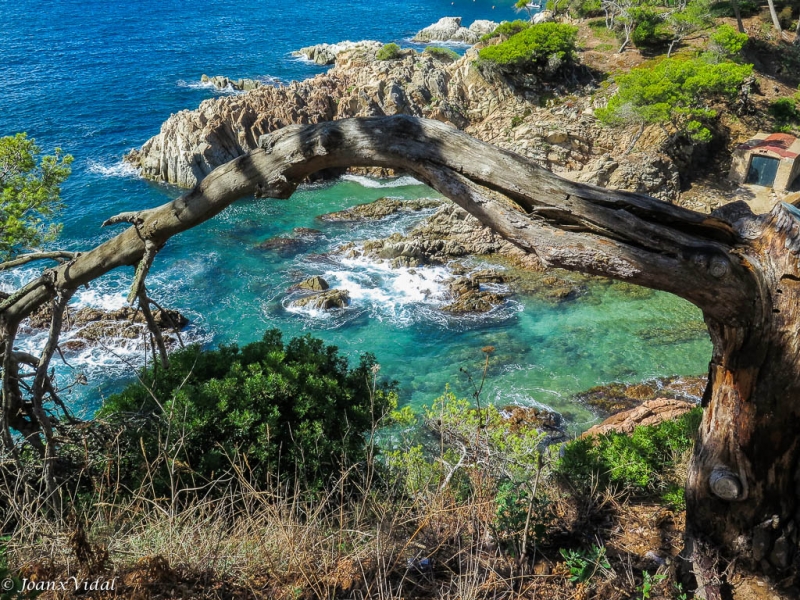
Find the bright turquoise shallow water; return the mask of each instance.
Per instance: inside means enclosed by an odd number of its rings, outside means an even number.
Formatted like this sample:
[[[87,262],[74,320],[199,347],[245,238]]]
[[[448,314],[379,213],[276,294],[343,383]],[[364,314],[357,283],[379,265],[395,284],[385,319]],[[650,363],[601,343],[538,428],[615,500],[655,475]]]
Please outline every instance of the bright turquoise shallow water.
[[[375,353],[386,375],[400,381],[404,401],[421,404],[431,401],[449,381],[459,394],[470,391],[458,367],[478,371],[484,345],[497,347],[487,393],[496,402],[538,402],[555,408],[580,424],[592,417],[569,402],[571,394],[604,382],[704,372],[711,346],[704,335],[683,335],[700,321],[699,310],[660,292],[642,300],[626,296],[618,286],[597,285],[576,301],[555,306],[533,298],[517,297],[486,317],[448,317],[436,308],[441,270],[393,271],[374,264],[318,257],[343,241],[366,239],[410,228],[414,219],[406,216],[356,227],[322,223],[315,216],[386,195],[410,198],[432,194],[421,185],[378,184],[358,179],[302,189],[290,201],[243,201],[205,225],[174,240],[160,255],[149,285],[156,299],[189,315],[194,321],[187,338],[209,344],[253,341],[268,327],[279,327],[288,336],[309,332],[335,344],[352,357],[365,350]],[[351,39],[403,40],[443,15],[462,15],[467,24],[476,18],[512,18],[511,2],[406,0],[384,3],[363,0],[319,3],[286,0],[193,3],[183,2],[41,2],[0,0],[4,29],[0,36],[0,136],[25,130],[47,150],[57,145],[76,156],[74,174],[63,193],[68,205],[62,247],[85,248],[114,233],[99,230],[99,222],[116,212],[158,205],[181,192],[137,179],[120,165],[121,155],[151,137],[171,112],[194,106],[213,93],[195,85],[202,73],[287,80],[306,78],[321,69],[292,59],[287,53],[303,45]],[[139,349],[115,344],[73,357],[72,362],[90,376],[90,385],[74,396],[72,402],[90,413],[140,358]],[[320,274],[352,293],[352,306],[339,315],[314,315],[288,310],[287,287],[308,274]],[[324,236],[303,246],[299,254],[287,256],[255,248],[259,242],[275,235],[288,234],[295,226],[322,229]],[[109,276],[78,296],[80,303],[110,306],[121,305],[131,273]]]

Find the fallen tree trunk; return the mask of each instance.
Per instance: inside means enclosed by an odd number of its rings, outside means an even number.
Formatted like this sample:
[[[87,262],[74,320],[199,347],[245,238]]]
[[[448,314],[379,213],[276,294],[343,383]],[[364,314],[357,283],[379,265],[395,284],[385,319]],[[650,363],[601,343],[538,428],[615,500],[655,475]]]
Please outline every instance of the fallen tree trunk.
[[[3,365],[3,426],[7,445],[9,425],[31,436],[43,431],[34,411],[27,410],[14,376],[13,342],[19,322],[43,303],[68,296],[74,289],[120,266],[137,266],[130,300],[145,298],[145,277],[158,251],[173,236],[213,217],[240,197],[252,195],[287,199],[309,174],[332,167],[365,166],[391,167],[409,171],[523,250],[537,254],[546,265],[610,277],[673,293],[695,304],[703,311],[714,345],[704,401],[705,413],[687,484],[687,528],[696,549],[712,544],[728,559],[736,558],[761,570],[789,570],[797,553],[800,486],[798,428],[800,421],[800,376],[797,331],[800,296],[800,212],[790,205],[778,205],[769,215],[755,216],[742,204],[728,205],[710,217],[639,194],[608,190],[566,181],[517,155],[490,146],[438,122],[397,116],[288,127],[260,139],[260,148],[215,170],[191,192],[161,207],[112,217],[104,225],[133,224],[111,240],[56,267],[0,302],[0,322],[6,354]],[[718,580],[702,575],[710,597],[717,593]],[[708,564],[707,552],[696,563]],[[52,351],[40,358],[46,364]]]

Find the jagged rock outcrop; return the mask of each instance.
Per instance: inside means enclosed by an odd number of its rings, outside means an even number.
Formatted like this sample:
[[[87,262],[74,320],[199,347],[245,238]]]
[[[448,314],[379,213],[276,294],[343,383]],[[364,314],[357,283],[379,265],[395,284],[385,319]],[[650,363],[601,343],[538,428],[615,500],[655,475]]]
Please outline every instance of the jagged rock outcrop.
[[[216,167],[257,147],[260,136],[290,124],[306,124],[347,117],[405,114],[441,120],[506,150],[517,152],[565,177],[614,188],[644,191],[666,200],[675,200],[680,192],[677,168],[661,150],[666,141],[659,127],[646,128],[631,151],[632,142],[639,132],[634,128],[624,130],[602,127],[595,119],[593,110],[604,105],[608,92],[593,84],[574,90],[567,102],[545,102],[537,90],[516,88],[513,83],[489,77],[474,66],[478,51],[472,48],[456,62],[443,61],[430,54],[407,51],[400,60],[376,61],[374,49],[362,46],[339,52],[334,69],[310,79],[281,87],[265,86],[244,94],[206,100],[194,111],[185,110],[171,116],[162,126],[161,132],[127,157],[145,177],[190,188]],[[544,83],[541,93],[553,94],[554,88]]]
[[[488,269],[475,272],[465,276],[457,277],[448,282],[448,287],[453,298],[451,302],[442,307],[442,311],[457,313],[487,312],[504,302],[508,294],[493,290],[482,289],[482,285],[489,284],[505,284],[508,278],[496,270]]]
[[[313,276],[291,287],[289,291],[297,290],[320,291],[328,290],[330,286],[326,280],[319,276]]]
[[[584,433],[582,437],[613,432],[630,434],[637,426],[650,426],[659,424],[665,421],[676,419],[698,406],[694,403],[676,399],[659,398],[646,401],[639,406],[629,410],[614,414],[601,423],[592,427]]]
[[[498,23],[486,20],[479,20],[474,22],[469,28],[462,26],[462,21],[461,17],[443,17],[437,22],[423,29],[416,34],[412,40],[413,42],[422,43],[435,41],[450,42],[458,42],[470,44],[474,44],[478,42],[481,36],[487,33],[491,33],[498,25]]]
[[[248,91],[256,89],[263,85],[260,81],[252,79],[244,79],[232,80],[224,76],[214,76],[210,77],[204,74],[201,77],[201,83],[210,83],[216,88],[222,90],[230,88],[236,91]]]
[[[106,310],[88,307],[68,311],[63,321],[60,347],[66,350],[77,351],[94,345],[107,338],[137,339],[148,335],[146,322],[141,312],[134,307],[126,306],[115,310]],[[168,309],[153,311],[153,317],[156,325],[164,334],[165,344],[170,345],[177,343],[177,337],[171,332],[179,331],[188,325],[189,321],[184,315],[177,311]],[[50,305],[46,304],[23,323],[22,330],[32,331],[49,329],[53,312]]]
[[[346,290],[338,289],[330,289],[322,292],[294,300],[291,304],[296,307],[302,307],[317,310],[331,310],[337,308],[345,308],[349,303],[350,298],[349,294]]]
[[[359,205],[340,211],[325,214],[317,217],[324,221],[335,222],[352,222],[378,220],[397,213],[406,211],[411,212],[435,207],[443,204],[442,200],[424,198],[411,200],[402,200],[394,198],[385,197],[372,202]]]
[[[574,398],[578,402],[585,403],[602,416],[607,416],[633,409],[648,401],[663,399],[678,400],[694,404],[700,401],[707,385],[707,377],[671,377],[655,379],[634,384],[612,383],[595,387],[580,393]]]
[[[470,255],[498,255],[511,259],[512,263],[529,269],[540,270],[541,265],[534,255],[527,254],[482,225],[479,221],[460,208],[446,202],[434,214],[424,220],[405,235],[396,233],[384,239],[370,240],[357,247],[353,242],[340,247],[337,251],[353,258],[364,255],[375,260],[386,260],[394,267],[414,267],[427,264],[445,264],[454,259]]]
[[[375,52],[383,46],[382,42],[367,40],[355,42],[345,41],[333,44],[324,43],[302,48],[291,53],[295,56],[303,57],[319,65],[331,65],[335,63],[336,58],[340,53],[351,50],[358,49]]]

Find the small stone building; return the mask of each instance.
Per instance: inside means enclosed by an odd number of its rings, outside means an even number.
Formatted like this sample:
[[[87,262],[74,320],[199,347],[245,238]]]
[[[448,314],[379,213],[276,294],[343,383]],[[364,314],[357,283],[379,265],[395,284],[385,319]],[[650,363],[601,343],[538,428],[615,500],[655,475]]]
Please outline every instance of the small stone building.
[[[800,184],[798,177],[800,173],[800,139],[791,135],[779,133],[773,134],[759,133],[755,137],[740,145],[735,149],[729,179],[740,184],[745,183],[770,187],[777,191],[788,191],[792,189],[793,184]]]

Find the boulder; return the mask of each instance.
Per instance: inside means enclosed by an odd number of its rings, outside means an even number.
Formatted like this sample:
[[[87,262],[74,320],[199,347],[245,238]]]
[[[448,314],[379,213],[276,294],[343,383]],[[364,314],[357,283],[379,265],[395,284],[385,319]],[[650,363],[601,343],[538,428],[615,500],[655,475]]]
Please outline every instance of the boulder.
[[[206,83],[210,83],[217,89],[223,90],[229,88],[238,91],[249,91],[259,88],[262,84],[260,81],[252,79],[244,79],[232,80],[224,76],[214,76],[210,77],[205,74],[201,75],[201,82]]]
[[[294,300],[291,306],[320,310],[330,310],[336,308],[345,308],[349,303],[349,294],[346,290],[336,289],[329,289],[329,290]]]
[[[469,26],[469,30],[479,36],[492,33],[499,25],[499,23],[493,21],[487,20],[476,20]]]
[[[538,13],[533,16],[532,21],[535,24],[545,23],[548,22],[552,22],[555,20],[555,16],[553,12],[548,10],[545,10]]]
[[[644,402],[640,406],[613,415],[601,423],[594,426],[584,433],[582,437],[612,432],[616,432],[628,434],[633,432],[635,427],[646,425],[656,425],[669,420],[673,420],[678,418],[695,407],[696,403],[675,399],[658,398]]]
[[[342,52],[357,49],[375,52],[383,46],[382,42],[367,40],[355,42],[345,41],[335,44],[328,44],[324,43],[302,48],[291,53],[295,56],[303,57],[319,65],[330,65],[334,64],[338,55]]]
[[[486,313],[505,301],[504,297],[494,292],[482,291],[468,291],[449,304],[443,306],[441,310],[453,313]]]
[[[297,289],[315,291],[323,291],[328,290],[330,286],[325,279],[319,276],[314,276],[307,279],[292,287],[291,289]]]
[[[462,26],[462,21],[461,17],[443,17],[438,22],[427,27],[417,33],[412,40],[413,42],[422,43],[434,41],[453,42],[458,42],[470,44],[474,44],[479,41],[480,35],[474,31]]]

